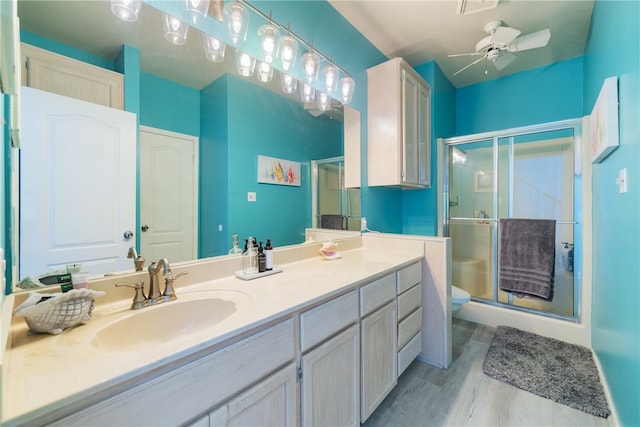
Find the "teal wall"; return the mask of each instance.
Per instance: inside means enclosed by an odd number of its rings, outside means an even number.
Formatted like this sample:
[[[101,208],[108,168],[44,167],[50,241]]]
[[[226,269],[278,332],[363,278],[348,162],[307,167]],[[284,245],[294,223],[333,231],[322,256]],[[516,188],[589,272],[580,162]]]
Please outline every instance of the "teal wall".
[[[584,59],[584,114],[590,114],[605,77],[618,76],[620,146],[602,162],[593,166],[593,292],[592,315],[592,345],[597,355],[617,409],[621,425],[640,426],[640,206],[640,140],[640,110],[639,45],[640,3],[636,1],[597,1],[594,6],[590,32]],[[627,168],[629,192],[625,194],[618,193],[616,178],[621,168]]]
[[[464,135],[549,122],[580,117],[582,116],[583,60],[581,56],[546,66],[500,78],[468,86],[458,89],[456,103],[456,135]]]
[[[311,206],[310,161],[342,155],[342,123],[324,116],[314,117],[303,109],[301,105],[248,82],[240,77],[228,75],[202,90],[201,165],[201,211],[200,256],[224,255],[231,246],[231,235],[238,234],[241,239],[252,236],[263,242],[270,238],[274,247],[304,242],[304,229],[311,226]],[[257,183],[257,154],[301,163],[301,187]],[[256,192],[256,202],[247,202],[247,192]],[[227,184],[222,188],[221,181]],[[217,230],[222,224],[222,231]]]

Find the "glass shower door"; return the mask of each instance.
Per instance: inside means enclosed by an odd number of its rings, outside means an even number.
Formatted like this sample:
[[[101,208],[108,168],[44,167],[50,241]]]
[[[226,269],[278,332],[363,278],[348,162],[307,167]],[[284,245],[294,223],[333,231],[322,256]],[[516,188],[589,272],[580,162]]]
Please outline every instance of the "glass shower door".
[[[343,157],[314,161],[316,169],[316,183],[315,226],[321,228],[360,231],[360,190],[356,188],[344,188],[344,162]]]

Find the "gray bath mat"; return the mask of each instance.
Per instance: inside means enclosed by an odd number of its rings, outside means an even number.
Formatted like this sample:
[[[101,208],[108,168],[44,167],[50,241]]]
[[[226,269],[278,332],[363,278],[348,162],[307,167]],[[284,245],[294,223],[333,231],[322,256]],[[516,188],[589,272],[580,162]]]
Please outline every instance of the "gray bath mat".
[[[596,416],[606,418],[610,413],[607,403],[590,350],[584,347],[545,337],[506,326],[498,326],[496,333],[488,351],[483,366],[484,374],[524,390]]]

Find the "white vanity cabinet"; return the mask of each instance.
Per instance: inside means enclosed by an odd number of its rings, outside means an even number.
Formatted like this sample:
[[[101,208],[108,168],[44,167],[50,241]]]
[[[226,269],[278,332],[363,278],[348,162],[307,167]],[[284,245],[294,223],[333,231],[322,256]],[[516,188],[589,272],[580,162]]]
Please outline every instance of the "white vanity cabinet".
[[[301,425],[306,426],[360,426],[359,412],[360,404],[360,364],[358,300],[357,291],[353,291],[300,314],[301,372]]]
[[[170,371],[145,381],[113,396],[52,423],[59,426],[116,425],[182,425],[193,420],[200,414],[206,414],[224,402],[230,397],[252,386],[253,397],[256,401],[260,391],[272,383],[270,379],[263,380],[278,369],[293,361],[295,353],[293,320],[289,319],[229,346],[184,365],[175,367]],[[241,403],[230,403],[228,414],[240,411]],[[290,408],[296,406],[290,393],[282,404]],[[260,411],[259,404],[250,410],[256,413]],[[282,408],[270,408],[275,412],[283,412]],[[273,396],[264,398],[269,402],[274,402]],[[207,416],[196,418],[201,424]]]
[[[397,327],[396,288],[395,274],[390,274],[360,288],[361,334],[361,423],[365,422],[387,395],[397,384],[397,374],[396,370],[397,358],[397,344],[396,331]]]
[[[422,349],[422,332],[421,334],[422,322],[422,268],[421,263],[416,263],[397,271],[397,314],[398,342],[397,375],[400,376],[412,361],[415,359]]]
[[[431,186],[430,153],[431,130],[430,130],[431,88],[413,69],[403,58],[395,58],[367,70],[368,84],[368,186],[398,186],[412,188],[427,188]]]
[[[124,76],[119,73],[99,67],[23,43],[21,47],[22,63],[22,83],[26,86],[118,109],[124,109]]]

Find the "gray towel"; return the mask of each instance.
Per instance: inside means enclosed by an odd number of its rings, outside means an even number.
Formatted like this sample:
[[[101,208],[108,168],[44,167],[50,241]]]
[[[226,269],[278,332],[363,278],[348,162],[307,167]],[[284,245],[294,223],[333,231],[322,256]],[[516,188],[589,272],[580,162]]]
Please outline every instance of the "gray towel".
[[[321,228],[327,229],[331,229],[344,230],[344,216],[340,215],[330,214],[324,214],[320,216],[321,218]]]
[[[500,219],[500,230],[501,234],[500,247],[500,258],[499,277],[500,289],[507,292],[511,292],[519,296],[532,296],[550,300],[553,296],[553,286],[555,263],[555,244],[556,220],[530,219],[510,219]]]

